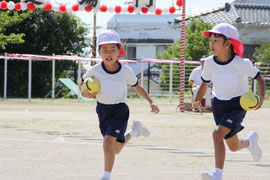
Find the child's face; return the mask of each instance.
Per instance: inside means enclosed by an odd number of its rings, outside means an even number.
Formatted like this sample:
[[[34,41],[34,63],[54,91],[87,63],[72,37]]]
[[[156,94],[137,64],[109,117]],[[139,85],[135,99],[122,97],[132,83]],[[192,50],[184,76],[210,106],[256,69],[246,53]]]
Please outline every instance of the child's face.
[[[103,44],[105,45],[101,45],[99,50],[99,54],[101,57],[103,61],[106,65],[111,65],[113,64],[117,61],[120,51],[117,46],[116,44]]]
[[[226,42],[223,37],[218,36],[214,37],[216,36],[213,34],[209,37],[209,45],[211,52],[212,50],[213,55],[218,56],[219,56],[227,52],[229,47],[230,47],[230,45],[227,40]]]

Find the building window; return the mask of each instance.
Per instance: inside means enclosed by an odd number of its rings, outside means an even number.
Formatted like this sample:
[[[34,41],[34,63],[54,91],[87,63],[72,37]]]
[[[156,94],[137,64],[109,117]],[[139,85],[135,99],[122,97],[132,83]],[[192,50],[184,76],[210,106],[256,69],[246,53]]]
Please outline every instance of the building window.
[[[158,45],[156,48],[156,56],[161,55],[162,56],[164,52],[165,51],[166,51],[168,47],[165,45]]]
[[[130,46],[126,47],[126,51],[127,59],[132,59],[130,60],[135,59],[136,59],[136,47],[135,46],[133,47],[128,47]]]

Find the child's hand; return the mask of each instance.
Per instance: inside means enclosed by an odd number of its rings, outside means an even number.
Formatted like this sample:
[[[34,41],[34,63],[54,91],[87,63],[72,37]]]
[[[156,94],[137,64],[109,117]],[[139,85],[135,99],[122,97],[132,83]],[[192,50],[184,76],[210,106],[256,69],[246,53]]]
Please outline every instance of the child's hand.
[[[196,107],[197,111],[198,109],[201,115],[202,115],[203,110],[201,105],[200,101],[195,101],[193,105],[195,109]]]
[[[263,104],[264,98],[263,99],[260,95],[260,100],[258,106],[255,110],[256,110],[260,109]]]
[[[82,96],[88,98],[92,98],[96,96],[97,94],[97,92],[93,93],[90,93],[86,90],[82,90],[81,92]]]
[[[150,104],[151,109],[151,113],[152,112],[155,114],[159,113],[160,110],[159,110],[158,106],[153,103]]]

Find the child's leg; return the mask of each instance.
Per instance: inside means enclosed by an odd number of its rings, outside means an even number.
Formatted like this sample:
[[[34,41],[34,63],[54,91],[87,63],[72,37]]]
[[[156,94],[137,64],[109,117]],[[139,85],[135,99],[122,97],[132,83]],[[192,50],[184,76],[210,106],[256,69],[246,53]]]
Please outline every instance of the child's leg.
[[[224,137],[232,130],[224,126],[220,125],[219,125],[217,129],[213,132],[213,138],[215,150],[215,167],[221,169],[223,169],[224,165],[225,157],[225,152]]]
[[[237,134],[233,136],[227,139],[226,138],[226,142],[230,150],[233,152],[240,150],[244,148],[248,148],[250,143],[249,144],[249,140],[247,139],[239,139]]]
[[[124,146],[128,143],[131,138],[131,135],[128,133],[125,137],[125,141],[126,142],[122,143],[116,141],[114,144],[114,152],[115,154],[119,154]]]
[[[125,142],[123,143],[115,142],[114,145],[114,150],[115,154],[119,154],[124,146],[128,143],[131,138],[134,137],[141,136],[148,137],[150,133],[149,133],[148,129],[143,126],[141,122],[137,121],[133,121],[132,127],[125,136]]]
[[[114,147],[115,141],[116,143],[116,138],[112,136],[108,135],[106,135],[103,142],[104,159],[104,171],[111,172],[113,167],[115,156]]]

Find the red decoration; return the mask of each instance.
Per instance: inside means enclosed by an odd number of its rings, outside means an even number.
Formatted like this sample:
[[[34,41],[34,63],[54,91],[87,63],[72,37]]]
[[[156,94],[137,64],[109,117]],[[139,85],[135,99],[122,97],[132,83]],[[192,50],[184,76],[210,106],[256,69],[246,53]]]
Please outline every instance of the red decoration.
[[[7,9],[7,2],[6,1],[2,1],[1,4],[1,9],[3,9],[3,10]]]
[[[120,50],[119,57],[120,57],[124,56],[125,52],[125,50],[121,42],[120,47],[121,45]]]
[[[14,8],[15,8],[16,11],[21,11],[21,4],[20,3],[16,3]]]
[[[115,6],[115,11],[116,13],[120,13],[122,10],[121,6]]]
[[[129,5],[127,9],[127,10],[129,13],[133,13],[135,9],[135,8],[133,5]]]
[[[75,12],[79,10],[79,4],[75,4],[72,6],[72,10]]]
[[[162,10],[159,8],[157,8],[155,12],[156,15],[161,15],[162,14]]]
[[[93,6],[86,6],[85,9],[86,12],[91,12],[93,8],[91,7]]]
[[[144,7],[141,8],[142,13],[146,14],[148,12],[148,8]]]
[[[50,3],[45,3],[44,6],[44,10],[47,11],[51,11],[52,9],[52,4]]]
[[[172,6],[169,8],[169,12],[172,14],[175,13],[176,9],[174,6]]]
[[[109,8],[105,5],[101,5],[100,8],[101,13],[102,12],[106,12],[108,9]]]
[[[176,3],[179,7],[183,6],[183,0],[177,0]]]
[[[27,9],[31,11],[35,10],[36,8],[34,3],[28,3],[27,5]]]
[[[59,7],[59,11],[62,13],[66,13],[67,11],[66,6],[64,5],[60,5]]]

